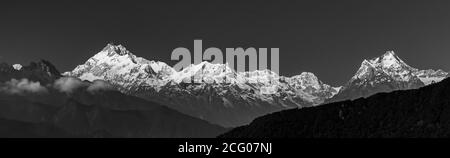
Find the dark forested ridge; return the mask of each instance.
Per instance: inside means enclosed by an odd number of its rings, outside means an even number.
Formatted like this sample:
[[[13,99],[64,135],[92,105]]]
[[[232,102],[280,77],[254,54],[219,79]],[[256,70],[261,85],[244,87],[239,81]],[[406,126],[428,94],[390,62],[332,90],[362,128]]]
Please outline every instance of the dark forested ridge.
[[[390,138],[405,137],[409,138],[422,137],[450,137],[450,79],[447,79],[442,82],[418,89],[377,94],[367,98],[362,98],[351,101],[337,102],[316,107],[288,110],[267,115],[256,119],[249,125],[236,128],[220,136],[222,138]]]

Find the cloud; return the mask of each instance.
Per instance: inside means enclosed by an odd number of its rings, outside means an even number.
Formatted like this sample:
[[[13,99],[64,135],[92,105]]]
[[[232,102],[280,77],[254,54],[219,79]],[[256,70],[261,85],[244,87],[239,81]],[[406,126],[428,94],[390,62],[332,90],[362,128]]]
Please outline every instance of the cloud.
[[[79,88],[88,86],[88,84],[84,82],[77,78],[71,77],[63,77],[55,81],[53,87],[61,92],[70,93],[71,93],[75,90]]]
[[[4,83],[2,87],[0,87],[0,91],[3,91],[11,94],[15,94],[34,93],[46,93],[48,92],[47,88],[43,87],[40,83],[41,82],[34,82],[25,78],[23,79],[18,80],[16,79],[11,79],[11,80]]]
[[[103,90],[114,90],[114,87],[110,84],[109,83],[102,80],[95,80],[87,89],[87,91],[91,92],[95,92]]]
[[[91,93],[92,93],[103,90],[115,90],[115,88],[110,84],[109,83],[102,80],[96,80],[92,83],[84,82],[77,78],[71,77],[62,77],[54,82],[53,87],[61,92],[69,93],[73,93],[76,90],[80,88],[86,88],[85,90]]]
[[[86,91],[90,93],[94,93],[100,91],[110,91],[117,90],[112,85],[105,81],[101,80],[96,80],[92,83],[84,82],[77,78],[71,77],[64,77],[57,79],[51,86],[51,84],[47,86],[55,89],[61,92],[66,93],[72,93],[76,90],[82,88]],[[17,94],[21,95],[25,93],[49,93],[48,89],[40,84],[40,82],[33,82],[28,79],[24,78],[19,80],[15,79],[11,79],[11,80],[4,83],[0,83],[0,92],[3,92],[11,94]]]

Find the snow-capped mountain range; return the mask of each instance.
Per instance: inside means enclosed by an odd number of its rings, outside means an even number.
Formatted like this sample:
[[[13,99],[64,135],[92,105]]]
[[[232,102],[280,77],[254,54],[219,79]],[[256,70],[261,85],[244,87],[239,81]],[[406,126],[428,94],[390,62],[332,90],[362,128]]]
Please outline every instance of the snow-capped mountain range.
[[[402,90],[413,89],[439,82],[447,77],[448,73],[441,70],[420,70],[412,67],[407,64],[392,51],[388,51],[380,57],[374,58],[370,60],[364,60],[362,63],[360,68],[338,95],[331,99],[331,101],[353,99],[370,96],[376,93],[384,92],[388,92],[396,90]]]
[[[158,61],[152,61],[136,56],[121,45],[108,44],[104,49],[89,59],[83,64],[76,67],[73,71],[64,73],[63,76],[73,76],[87,81],[102,80],[107,81],[115,86],[123,93],[158,102],[186,114],[206,120],[213,123],[228,127],[243,125],[249,123],[255,118],[269,113],[290,108],[299,108],[319,105],[327,101],[332,101],[365,97],[380,92],[386,92],[397,90],[417,88],[441,81],[449,74],[441,70],[419,70],[408,65],[391,51],[386,52],[383,56],[369,60],[364,60],[360,68],[345,86],[335,87],[322,83],[313,73],[305,72],[297,76],[287,77],[281,76],[269,70],[260,70],[252,72],[237,72],[224,64],[214,64],[206,62],[190,66],[178,72],[166,63]]]
[[[240,125],[248,123],[254,118],[272,112],[288,108],[306,107],[320,104],[337,94],[341,87],[333,87],[323,83],[312,73],[306,72],[296,76],[290,77],[281,76],[269,70],[265,70],[250,72],[236,72],[224,64],[213,64],[206,62],[190,66],[178,72],[164,62],[152,61],[137,57],[121,45],[108,44],[105,48],[82,65],[77,66],[73,71],[64,73],[63,76],[74,76],[84,80],[93,81],[98,79],[107,81],[114,85],[122,92],[162,103],[182,112],[227,127]]]

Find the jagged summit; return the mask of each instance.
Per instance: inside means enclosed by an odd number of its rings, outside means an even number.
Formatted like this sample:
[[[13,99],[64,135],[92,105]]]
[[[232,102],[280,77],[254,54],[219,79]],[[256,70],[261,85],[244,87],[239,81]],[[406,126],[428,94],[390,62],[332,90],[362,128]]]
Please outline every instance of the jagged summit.
[[[376,76],[385,75],[390,76],[393,80],[398,81],[413,81],[419,79],[426,85],[442,81],[443,79],[447,77],[448,73],[441,70],[420,70],[416,68],[410,66],[406,63],[398,56],[392,51],[387,51],[384,55],[370,60],[364,60],[361,67],[356,74],[352,79],[352,81],[356,79],[360,79],[364,80],[367,77],[371,78]]]
[[[350,82],[357,80],[365,80],[376,77],[383,76],[388,76],[392,78],[392,80],[401,81],[408,81],[415,78],[413,73],[417,71],[417,69],[413,68],[407,64],[394,53],[394,51],[387,51],[386,53],[379,57],[374,58],[370,60],[364,60],[361,65],[360,69],[357,72],[352,78]]]
[[[112,55],[116,54],[121,55],[130,55],[131,53],[123,46],[119,44],[120,45],[116,45],[112,43],[108,43],[107,46],[104,47],[102,51],[109,53],[108,54],[108,55]]]
[[[104,49],[90,58],[83,64],[76,67],[73,71],[64,73],[65,76],[75,76],[81,79],[90,81],[99,80],[113,81],[122,86],[121,88],[128,89],[137,86],[147,86],[158,87],[163,85],[168,82],[167,78],[175,72],[170,66],[162,62],[150,61],[134,55],[123,46],[119,45],[108,44]]]
[[[407,64],[398,56],[392,51],[388,51],[382,55],[382,56],[363,61],[360,68],[345,86],[341,92],[332,99],[333,101],[351,99],[355,99],[361,97],[365,97],[382,92],[390,92],[396,90],[402,90],[413,89],[441,81],[447,77],[448,73],[442,71],[428,70],[420,70],[412,67]]]
[[[299,83],[297,84],[304,88],[308,86],[311,86],[317,89],[319,89],[321,84],[317,76],[314,74],[310,72],[304,72],[299,75],[297,75],[290,78],[293,80],[293,81]]]
[[[201,118],[228,127],[240,125],[248,123],[257,116],[284,109],[313,106],[320,104],[337,93],[337,89],[323,83],[312,73],[305,73],[292,77],[283,77],[269,70],[260,70],[249,72],[236,72],[226,64],[214,64],[206,61],[198,64],[193,64],[180,71],[176,71],[164,62],[152,61],[134,55],[123,46],[119,45],[108,44],[104,49],[92,57],[85,63],[76,67],[73,71],[65,73],[64,75],[77,77],[83,80],[93,81],[98,79],[108,81],[124,93],[134,95],[165,104],[172,108],[190,115]]]
[[[21,70],[23,66],[20,64],[15,64],[11,66],[16,70],[20,71]]]
[[[141,57],[137,57],[121,45],[116,45],[110,43],[101,51],[88,60],[85,64],[77,66],[72,72],[68,72],[63,75],[77,76],[85,80],[108,79],[112,80],[120,76],[122,80],[130,80],[130,82],[136,82],[140,79],[145,80],[151,80],[151,84],[146,81],[140,81],[140,83],[147,82],[149,87],[160,87],[170,82],[178,83],[196,81],[194,82],[219,83],[234,83],[243,85],[247,83],[260,83],[268,85],[278,81],[281,77],[269,70],[259,70],[252,72],[237,72],[233,70],[226,64],[213,64],[206,61],[196,64],[191,65],[178,72],[164,62],[154,61],[150,61]],[[317,88],[322,84],[314,74],[309,72],[306,72],[299,75],[291,77],[294,80],[303,80],[302,85],[308,82],[308,84],[315,84],[314,87]],[[152,85],[158,81],[159,85]]]
[[[163,103],[172,108],[187,114],[197,117],[228,127],[248,123],[256,116],[288,108],[305,107],[319,105],[332,98],[343,100],[369,96],[376,93],[396,90],[411,89],[438,82],[445,78],[448,74],[442,71],[426,70],[419,70],[408,65],[392,51],[388,51],[381,56],[363,61],[357,72],[344,87],[333,87],[322,82],[313,73],[304,72],[299,75],[288,77],[281,76],[269,70],[260,70],[249,72],[237,72],[225,64],[214,64],[206,61],[198,64],[193,64],[180,71],[176,71],[170,66],[163,62],[157,61],[152,61],[136,56],[121,45],[108,44],[104,49],[92,57],[84,64],[78,66],[72,71],[64,75],[77,77],[83,80],[93,81],[98,79],[108,81],[124,93]]]
[[[377,66],[377,67],[381,67],[385,69],[393,68],[398,69],[404,68],[411,69],[413,68],[411,67],[407,64],[394,53],[394,51],[387,51],[383,56],[375,58],[371,60],[370,59],[370,63]]]

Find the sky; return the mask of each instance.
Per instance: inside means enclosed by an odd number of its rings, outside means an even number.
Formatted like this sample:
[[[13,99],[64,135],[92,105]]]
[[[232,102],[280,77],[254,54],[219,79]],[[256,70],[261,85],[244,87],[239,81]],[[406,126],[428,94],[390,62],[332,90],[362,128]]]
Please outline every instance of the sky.
[[[42,1],[38,2],[14,1],[2,2],[0,9],[0,62],[25,64],[42,59],[49,60],[62,72],[71,70],[98,52],[110,42],[123,45],[134,54],[150,60],[158,60],[174,65],[176,62],[170,60],[172,51],[179,47],[185,47],[193,51],[193,40],[202,39],[204,48],[215,47],[220,49],[241,47],[270,48],[280,48],[280,74],[284,76],[293,76],[305,71],[314,73],[324,82],[335,86],[344,84],[354,75],[363,60],[381,56],[385,51],[394,50],[407,64],[420,69],[442,69],[450,72],[450,8],[450,1],[442,0],[369,1],[365,0],[301,1],[183,1],[66,1]]]

